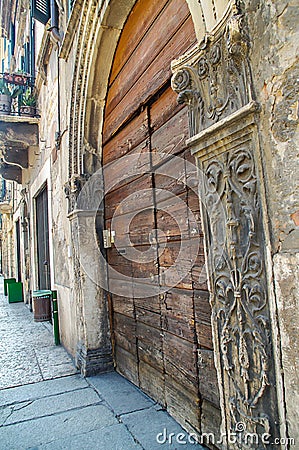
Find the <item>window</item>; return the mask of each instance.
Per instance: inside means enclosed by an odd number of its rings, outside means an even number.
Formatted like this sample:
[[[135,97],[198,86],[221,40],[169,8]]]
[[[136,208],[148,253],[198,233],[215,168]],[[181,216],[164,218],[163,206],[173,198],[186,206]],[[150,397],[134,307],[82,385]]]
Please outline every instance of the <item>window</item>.
[[[50,4],[49,0],[32,0],[31,6],[32,8],[32,15],[35,19],[44,24],[46,24],[48,21],[50,17]]]

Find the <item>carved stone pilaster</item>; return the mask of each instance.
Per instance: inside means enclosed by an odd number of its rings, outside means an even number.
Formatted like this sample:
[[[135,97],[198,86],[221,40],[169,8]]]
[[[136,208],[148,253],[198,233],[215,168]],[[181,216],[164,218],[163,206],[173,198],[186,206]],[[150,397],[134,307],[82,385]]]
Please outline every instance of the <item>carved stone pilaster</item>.
[[[113,369],[112,351],[111,347],[108,312],[108,304],[104,288],[106,285],[102,278],[104,270],[100,265],[98,250],[95,233],[95,218],[98,210],[88,209],[89,205],[83,201],[86,209],[76,210],[69,214],[69,218],[71,227],[73,272],[74,276],[72,295],[75,310],[74,312],[76,327],[77,342],[76,361],[77,366],[81,371],[84,376],[90,376],[97,373],[109,371]],[[78,202],[80,206],[80,198]]]
[[[259,171],[260,152],[258,136],[258,105],[253,101],[248,53],[249,40],[243,26],[243,18],[235,2],[226,18],[218,27],[213,35],[208,35],[204,42],[191,52],[173,63],[172,87],[179,94],[178,101],[188,104],[191,137],[186,143],[196,158],[199,170],[199,191],[205,236],[205,248],[208,267],[215,361],[219,385],[222,417],[222,432],[227,438],[222,448],[238,449],[273,448],[261,439],[266,433],[271,434],[271,443],[279,434],[279,419],[273,346],[270,300],[265,253],[265,233],[266,221],[263,216]],[[258,443],[246,439],[246,433],[257,433]],[[236,433],[235,441],[229,439],[232,433]]]

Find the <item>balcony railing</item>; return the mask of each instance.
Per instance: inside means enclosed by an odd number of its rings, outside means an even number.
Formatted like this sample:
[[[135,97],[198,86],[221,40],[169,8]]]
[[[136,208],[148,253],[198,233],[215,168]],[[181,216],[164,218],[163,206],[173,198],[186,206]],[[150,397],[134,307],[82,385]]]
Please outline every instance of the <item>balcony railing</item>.
[[[35,84],[35,78],[31,77],[30,75],[18,73],[10,73],[6,72],[4,73],[0,73],[0,115],[29,116],[34,117],[38,116],[38,112],[36,103]]]

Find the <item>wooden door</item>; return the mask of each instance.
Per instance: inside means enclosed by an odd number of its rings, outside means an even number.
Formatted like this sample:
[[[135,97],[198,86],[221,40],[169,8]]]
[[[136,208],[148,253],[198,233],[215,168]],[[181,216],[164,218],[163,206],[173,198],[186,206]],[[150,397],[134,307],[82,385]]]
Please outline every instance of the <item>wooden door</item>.
[[[103,132],[103,163],[106,188],[105,205],[105,229],[115,231],[115,241],[107,251],[109,270],[110,309],[115,368],[165,407],[184,425],[200,430],[201,406],[204,399],[218,406],[218,399],[213,354],[207,286],[203,268],[204,258],[199,206],[195,187],[184,183],[189,178],[196,179],[194,160],[186,150],[185,141],[188,136],[188,115],[185,107],[177,104],[176,97],[170,86],[170,62],[192,47],[196,41],[193,25],[186,2],[182,0],[139,0],[128,18],[118,44],[110,77]],[[199,350],[205,353],[209,364],[204,366],[198,357]],[[179,253],[183,245],[184,253]]]

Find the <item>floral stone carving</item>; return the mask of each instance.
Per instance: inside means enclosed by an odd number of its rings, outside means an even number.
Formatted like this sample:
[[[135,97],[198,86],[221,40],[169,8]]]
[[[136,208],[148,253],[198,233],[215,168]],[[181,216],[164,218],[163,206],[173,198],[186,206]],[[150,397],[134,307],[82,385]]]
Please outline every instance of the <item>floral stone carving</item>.
[[[260,434],[267,433],[275,434],[275,426],[270,407],[275,401],[272,355],[270,320],[269,316],[263,247],[262,217],[257,185],[256,169],[250,145],[223,153],[216,158],[211,158],[204,164],[203,173],[202,195],[207,212],[206,222],[210,230],[209,243],[210,288],[211,292],[212,320],[220,352],[220,362],[225,392],[225,406],[230,431],[236,431],[239,422],[244,424],[247,432]]]

